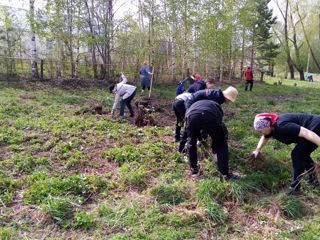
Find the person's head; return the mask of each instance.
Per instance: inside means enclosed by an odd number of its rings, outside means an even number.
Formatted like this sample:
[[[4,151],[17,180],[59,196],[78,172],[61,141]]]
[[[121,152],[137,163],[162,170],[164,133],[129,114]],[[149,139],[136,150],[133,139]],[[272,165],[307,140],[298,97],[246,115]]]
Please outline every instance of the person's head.
[[[210,77],[205,81],[206,84],[206,88],[213,88],[214,86],[214,78]]]
[[[149,65],[148,64],[148,61],[144,61],[143,64],[145,66]]]
[[[254,122],[253,126],[255,130],[264,135],[269,135],[271,133],[272,129],[272,123],[270,118],[260,116],[256,116],[254,120]]]
[[[110,93],[113,93],[114,90],[116,85],[114,83],[110,85],[109,84],[109,89]]]
[[[197,81],[201,80],[201,75],[198,73],[197,72],[194,76],[196,82]]]
[[[228,101],[235,102],[236,98],[238,94],[238,93],[237,89],[231,86],[228,87],[228,88],[223,91],[223,94],[226,100]]]
[[[246,68],[249,70],[252,68],[249,66]]]

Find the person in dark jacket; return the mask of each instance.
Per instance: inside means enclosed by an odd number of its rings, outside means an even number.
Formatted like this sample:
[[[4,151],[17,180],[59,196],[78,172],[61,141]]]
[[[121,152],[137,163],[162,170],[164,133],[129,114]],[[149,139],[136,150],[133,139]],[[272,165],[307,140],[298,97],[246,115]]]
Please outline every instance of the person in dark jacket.
[[[245,72],[245,82],[246,80],[245,87],[245,91],[247,91],[249,85],[250,85],[249,90],[252,91],[253,83],[253,75],[252,71],[250,67],[247,67],[246,71]]]
[[[198,91],[190,96],[189,99],[185,99],[185,109],[187,110],[196,102],[202,100],[210,100],[215,102],[219,104],[223,104],[224,102],[229,101],[233,102],[235,101],[238,94],[238,93],[237,89],[231,86],[229,87],[223,91],[220,89],[207,89]],[[179,152],[181,152],[184,150],[186,142],[187,142],[187,135],[186,131],[184,131],[179,145]],[[205,134],[200,135],[200,139],[202,139]]]
[[[208,78],[206,81],[202,80],[198,80],[194,82],[194,83],[190,85],[188,89],[187,88],[186,92],[193,93],[198,92],[196,91],[202,90],[208,88],[213,88],[214,86],[214,79],[212,78]]]
[[[217,154],[217,163],[220,174],[221,179],[228,180],[235,177],[229,173],[228,156],[228,147],[227,138],[228,132],[226,127],[223,121],[223,113],[222,109],[220,105],[214,101],[208,100],[200,100],[195,103],[187,110],[186,115],[186,131],[188,139],[188,144],[187,146],[188,150],[190,170],[192,175],[195,176],[199,175],[200,171],[200,168],[198,164],[197,153],[197,139],[200,134],[201,130],[205,131],[212,139],[212,152]]]
[[[194,103],[200,100],[212,100],[220,104],[222,104],[226,101],[230,101],[234,102],[238,94],[238,92],[236,88],[232,87],[228,87],[227,89],[223,91],[220,89],[210,89],[200,90],[192,94],[190,98],[185,101],[185,106],[187,110],[193,103]]]
[[[252,154],[256,158],[262,149],[266,145],[270,138],[273,138],[283,143],[287,144],[296,143],[296,147],[292,150],[291,155],[293,171],[293,180],[289,188],[288,195],[300,193],[300,184],[301,180],[306,173],[309,177],[309,183],[315,187],[319,187],[319,181],[318,181],[315,169],[315,165],[310,155],[314,151],[320,146],[320,115],[315,115],[300,113],[289,113],[280,115],[273,113],[263,113],[255,116],[254,125],[254,129],[262,134],[262,136],[259,141],[255,150]]]

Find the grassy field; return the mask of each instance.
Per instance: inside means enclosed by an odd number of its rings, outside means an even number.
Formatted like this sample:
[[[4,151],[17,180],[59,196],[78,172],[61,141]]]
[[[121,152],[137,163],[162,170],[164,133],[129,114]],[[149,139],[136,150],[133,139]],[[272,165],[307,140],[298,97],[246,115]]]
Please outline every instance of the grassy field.
[[[199,180],[191,178],[188,171],[188,165],[177,151],[173,136],[173,113],[170,109],[170,103],[174,96],[174,88],[157,88],[156,95],[166,103],[161,112],[154,113],[155,120],[166,119],[160,126],[136,128],[129,119],[115,120],[108,115],[78,114],[91,105],[102,104],[103,108],[109,110],[114,97],[105,89],[94,88],[74,91],[46,87],[39,84],[31,84],[27,87],[0,82],[0,239],[179,239],[320,239],[320,191],[311,189],[306,182],[302,183],[303,196],[289,197],[284,194],[291,180],[291,169],[290,152],[293,146],[287,146],[275,141],[270,141],[263,151],[265,159],[254,161],[248,157],[254,149],[260,136],[253,131],[252,126],[254,115],[261,112],[302,112],[320,114],[320,83],[283,80],[278,84],[279,79],[269,79],[264,83],[256,83],[252,92],[247,92],[239,85],[239,95],[236,103],[223,106],[225,113],[225,121],[229,131],[230,164],[233,171],[243,176],[238,182],[220,182],[209,151],[203,147],[200,148],[201,164],[204,174]],[[320,151],[316,150],[313,156],[319,165]]]

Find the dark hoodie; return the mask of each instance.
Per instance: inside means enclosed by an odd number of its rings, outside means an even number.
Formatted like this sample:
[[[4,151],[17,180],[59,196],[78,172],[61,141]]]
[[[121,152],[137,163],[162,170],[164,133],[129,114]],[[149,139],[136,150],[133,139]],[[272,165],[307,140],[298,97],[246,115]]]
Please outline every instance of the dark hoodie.
[[[200,90],[202,90],[206,88],[206,84],[205,81],[201,80],[197,80],[199,81],[196,81],[191,85],[189,87],[186,91],[190,93],[194,93]]]
[[[219,104],[223,104],[225,102],[225,98],[221,89],[204,89],[206,90],[201,90],[196,92],[192,94],[191,98],[185,101],[185,108],[187,109],[194,103],[200,100],[210,100],[214,101]]]

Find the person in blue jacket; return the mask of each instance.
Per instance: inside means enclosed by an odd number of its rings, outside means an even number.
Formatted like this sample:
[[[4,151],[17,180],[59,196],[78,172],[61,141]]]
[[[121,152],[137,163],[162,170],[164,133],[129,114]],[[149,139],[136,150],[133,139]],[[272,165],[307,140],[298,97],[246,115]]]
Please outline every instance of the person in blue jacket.
[[[151,81],[153,73],[150,68],[147,61],[144,61],[143,65],[140,69],[139,71],[141,84],[141,95],[143,95],[146,87],[149,91],[150,89]]]

